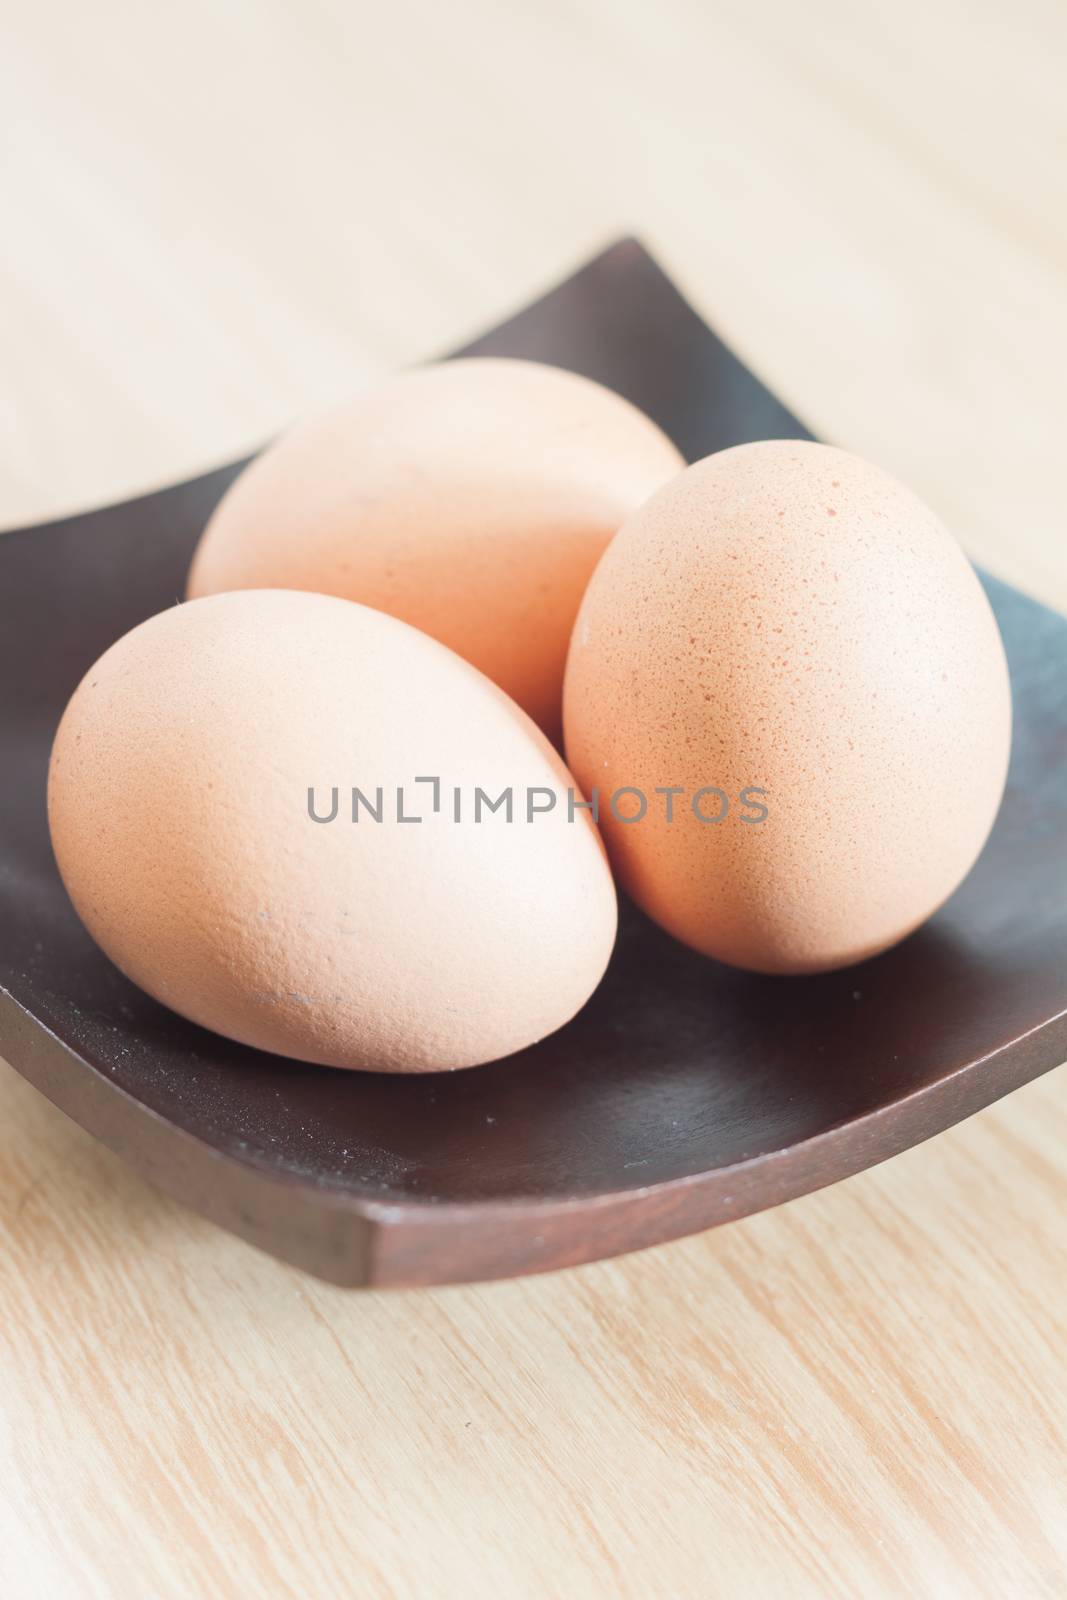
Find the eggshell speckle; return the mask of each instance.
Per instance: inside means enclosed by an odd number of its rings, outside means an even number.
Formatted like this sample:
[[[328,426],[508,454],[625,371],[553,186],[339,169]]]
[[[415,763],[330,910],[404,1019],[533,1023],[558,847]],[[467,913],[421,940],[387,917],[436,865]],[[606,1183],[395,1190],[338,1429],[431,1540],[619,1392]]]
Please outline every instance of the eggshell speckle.
[[[564,803],[525,822],[518,798],[530,785],[566,793],[571,777],[548,741],[502,692],[443,646],[393,618],[337,598],[263,590],[210,597],[170,609],[133,630],[107,651],[78,686],[57,732],[49,778],[49,814],[56,859],[76,909],[100,946],[134,982],[182,1015],[243,1043],[308,1062],[403,1072],[465,1067],[517,1051],[567,1022],[596,988],[613,946],[616,917],[614,889],[599,837],[583,812],[571,823]],[[476,785],[493,797],[512,785],[516,814],[470,815]],[[351,821],[352,785],[382,808],[378,823],[362,807]],[[461,821],[455,821],[454,789],[460,789]]]
[[[528,361],[484,358],[455,361],[402,373],[329,414],[296,427],[245,470],[218,506],[196,553],[188,583],[189,596],[262,586],[313,590],[352,599],[399,617],[448,645],[506,690],[552,738],[558,738],[563,673],[570,631],[586,582],[606,544],[628,515],[684,464],[674,446],[645,415],[610,390],[577,375]]]
[[[622,822],[602,803],[602,830],[620,883],[663,927],[707,955],[763,972],[798,973],[839,967],[885,949],[922,923],[962,881],[984,845],[1002,797],[1010,744],[1010,691],[1004,652],[989,603],[960,548],[926,506],[882,471],[840,450],[810,443],[768,442],[730,449],[696,464],[658,492],[620,531],[595,571],[576,622],[565,684],[566,750],[578,784],[607,796],[623,784],[640,788],[653,800],[644,821]],[[729,804],[721,821],[699,821],[688,798],[675,798],[672,823],[656,786],[721,789]],[[721,801],[704,798],[704,815],[718,816]],[[747,807],[741,791],[766,791]]]

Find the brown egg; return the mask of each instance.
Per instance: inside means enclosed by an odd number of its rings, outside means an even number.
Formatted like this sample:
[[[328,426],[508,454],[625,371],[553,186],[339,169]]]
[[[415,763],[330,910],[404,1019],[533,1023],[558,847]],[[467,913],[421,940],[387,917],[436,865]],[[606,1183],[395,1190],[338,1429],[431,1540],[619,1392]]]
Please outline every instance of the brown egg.
[[[839,967],[886,949],[924,921],[960,883],[984,845],[1002,797],[1010,744],[1010,688],[1001,640],[985,594],[958,545],[919,499],[879,469],[840,450],[810,443],[767,442],[730,449],[694,465],[657,493],[621,530],[598,565],[576,621],[565,685],[566,750],[580,788],[598,791],[601,826],[619,881],[651,916],[685,943],[726,962],[768,973],[804,973]]]
[[[616,918],[614,887],[597,832],[582,811],[571,819],[565,795],[572,779],[546,738],[502,692],[446,648],[391,617],[339,599],[303,593],[256,591],[209,598],[171,608],[128,633],[92,667],[68,705],[55,740],[49,780],[49,814],[55,855],[74,906],[97,943],[134,982],[180,1014],[233,1039],[302,1061],[403,1073],[464,1067],[518,1051],[567,1022],[597,986],[613,946]],[[510,789],[513,809],[488,807]]]
[[[459,653],[497,683],[553,738],[559,738],[562,678],[571,628],[586,582],[606,544],[626,517],[684,464],[674,446],[643,413],[601,385],[559,369],[519,360],[467,359],[405,372],[326,415],[296,427],[254,461],[227,493],[205,530],[189,574],[190,597],[262,586],[313,590],[363,602],[417,626]]]

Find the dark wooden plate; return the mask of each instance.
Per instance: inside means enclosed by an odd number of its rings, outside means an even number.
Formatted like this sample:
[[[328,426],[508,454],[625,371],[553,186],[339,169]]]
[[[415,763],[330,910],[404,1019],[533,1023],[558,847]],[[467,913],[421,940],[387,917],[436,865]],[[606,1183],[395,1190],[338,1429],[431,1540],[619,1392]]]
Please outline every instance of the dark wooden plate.
[[[66,899],[51,858],[44,811],[45,762],[66,697],[98,654],[131,626],[180,598],[193,543],[237,465],[155,495],[0,538],[0,1051],[54,1102],[163,1189],[276,1256],[342,1285],[436,1283],[539,1271],[631,1250],[742,1216],[847,1176],[929,1137],[1067,1057],[1067,621],[994,581],[988,585],[1008,647],[1018,713],[1013,765],[1001,818],[977,869],[933,923],[891,953],[845,972],[814,979],[761,979],[720,967],[686,951],[626,907],[617,951],[602,988],[573,1024],[520,1057],[468,1072],[407,1080],[305,1067],[246,1050],[182,1021],[133,988],[89,941]],[[540,358],[595,376],[646,408],[692,458],[746,439],[805,435],[805,430],[705,327],[637,243],[621,243],[471,349]]]

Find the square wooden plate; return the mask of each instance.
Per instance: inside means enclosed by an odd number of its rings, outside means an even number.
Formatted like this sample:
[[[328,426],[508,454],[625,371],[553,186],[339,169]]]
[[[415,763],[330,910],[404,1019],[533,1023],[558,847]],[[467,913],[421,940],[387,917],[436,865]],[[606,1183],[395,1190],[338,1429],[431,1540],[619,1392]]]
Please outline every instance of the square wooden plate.
[[[342,1285],[436,1283],[539,1271],[623,1252],[736,1218],[849,1175],[930,1136],[1067,1057],[1067,621],[1000,584],[987,584],[1007,644],[1017,709],[1014,755],[1005,803],[989,845],[968,881],[925,929],[886,955],[842,973],[811,979],[758,979],[697,958],[625,906],[617,950],[602,987],[574,1023],[528,1052],[485,1068],[408,1080],[295,1065],[236,1045],[187,1023],[138,992],[95,948],[75,916],[53,867],[43,794],[50,742],[65,701],[92,660],[127,629],[180,598],[194,542],[239,464],[138,500],[0,537],[0,1052],[60,1107],[166,1191],[276,1256]],[[804,429],[705,326],[636,242],[616,246],[465,352],[529,357],[572,368],[612,386],[652,414],[691,459],[748,439],[807,436]]]

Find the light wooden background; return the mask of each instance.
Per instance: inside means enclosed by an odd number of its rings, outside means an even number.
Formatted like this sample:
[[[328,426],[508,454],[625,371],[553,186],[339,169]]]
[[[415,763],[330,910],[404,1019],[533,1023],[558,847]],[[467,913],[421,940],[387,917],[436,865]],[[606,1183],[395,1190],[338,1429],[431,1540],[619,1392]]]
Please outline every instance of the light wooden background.
[[[33,521],[147,488],[234,456],[301,410],[474,333],[621,231],[639,231],[713,323],[816,429],[900,472],[939,508],[977,558],[1030,591],[1067,609],[1064,449],[1067,358],[1067,12],[1061,0],[854,1],[490,0],[362,5],[348,0],[0,1],[0,524]],[[1067,1082],[1062,1072],[885,1167],[776,1213],[630,1259],[539,1280],[444,1292],[352,1296],[317,1285],[189,1216],[142,1184],[4,1067],[0,1086],[0,1591],[11,1600],[199,1600],[203,1597],[635,1597],[1008,1597],[1067,1596]]]

